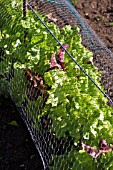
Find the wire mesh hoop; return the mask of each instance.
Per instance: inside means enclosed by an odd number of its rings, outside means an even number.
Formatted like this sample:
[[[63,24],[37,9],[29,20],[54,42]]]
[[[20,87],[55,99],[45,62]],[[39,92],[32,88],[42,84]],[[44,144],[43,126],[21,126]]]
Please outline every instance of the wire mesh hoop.
[[[113,54],[104,44],[97,35],[86,22],[83,18],[77,11],[71,3],[70,1],[66,0],[39,0],[37,1],[29,1],[29,5],[33,8],[38,11],[42,14],[45,14],[48,18],[48,20],[53,22],[57,24],[59,27],[60,28],[64,27],[66,25],[71,25],[73,28],[75,24],[76,25],[80,28],[80,32],[82,36],[82,42],[84,46],[90,50],[93,54],[94,64],[99,70],[102,74],[101,82],[104,86],[106,90],[106,92],[111,99],[113,101],[112,90],[113,92],[111,83],[107,83],[113,81],[113,79],[111,75],[113,74]],[[113,106],[112,102],[107,102],[110,104],[109,105]],[[106,85],[108,88],[105,87]]]
[[[42,14],[46,14],[46,17],[47,15],[49,21],[55,22],[59,27],[60,28],[64,27],[66,25],[71,25],[73,28],[75,24],[76,25],[80,28],[80,32],[82,36],[82,41],[83,45],[93,52],[94,56],[94,62],[97,67],[98,67],[99,71],[101,71],[106,68],[105,62],[103,66],[103,57],[106,61],[106,65],[108,66],[107,68],[105,76],[108,77],[108,73],[109,75],[112,69],[113,54],[112,53],[104,44],[99,38],[96,34],[85,21],[79,14],[72,5],[67,1],[60,0],[58,1],[46,1],[38,0],[40,1],[36,1],[36,3],[32,2],[29,2],[28,7],[32,9],[32,7],[36,10],[40,12]],[[44,163],[48,168],[48,163],[46,154],[46,152],[44,156],[46,159],[46,163]],[[99,65],[96,65],[96,63],[99,63]],[[109,68],[111,69],[108,70],[108,67]],[[110,79],[108,82],[111,81]],[[111,101],[110,105],[112,103]],[[105,68],[103,68],[104,66]],[[47,146],[47,143],[46,144]]]
[[[104,146],[101,147],[99,143],[100,150],[90,147],[78,140],[82,140],[84,137],[88,138],[88,133],[84,134],[84,130],[87,122],[83,123],[80,119],[80,115],[81,117],[89,122],[88,117],[86,120],[84,115],[85,109],[83,115],[81,110],[76,113],[71,107],[76,96],[76,94],[71,94],[71,90],[75,90],[77,82],[75,79],[75,71],[74,74],[73,79],[75,83],[73,87],[70,88],[69,82],[67,83],[67,87],[63,84],[65,88],[61,91],[59,90],[54,92],[64,96],[63,100],[67,103],[65,107],[65,111],[61,100],[56,97],[54,101],[55,104],[59,101],[58,105],[51,105],[53,101],[46,107],[50,110],[43,110],[46,111],[42,113],[42,107],[45,108],[46,102],[48,98],[48,92],[52,88],[47,84],[44,83],[45,79],[36,72],[31,73],[29,68],[28,69],[20,67],[23,69],[15,69],[15,71],[8,81],[9,88],[8,93],[9,91],[11,97],[18,109],[29,131],[37,149],[39,152],[42,159],[45,170],[51,169],[52,170],[74,169],[76,165],[76,170],[81,168],[82,157],[87,163],[84,156],[80,157],[79,153],[82,144],[82,150],[87,147],[87,153],[94,158],[101,156],[102,150],[105,154],[109,149],[104,141]],[[59,41],[54,35],[45,23],[40,18],[36,10],[41,14],[45,14],[48,18],[48,22],[53,22],[58,25],[60,29],[67,25],[71,25],[72,29],[76,25],[80,28],[80,32],[82,36],[82,44],[86,47],[92,52],[93,52],[94,64],[99,70],[102,74],[101,80],[101,84],[104,84],[107,91],[107,94],[102,91],[96,84],[95,81],[92,81],[97,88],[109,99],[109,103],[112,107],[113,93],[112,83],[113,81],[113,55],[111,51],[106,47],[96,34],[79,14],[69,0],[31,0],[28,4],[28,9],[31,9],[33,13],[37,16],[38,20],[32,20],[38,22],[39,19],[44,26],[45,26],[44,30],[47,34],[47,30],[55,39],[53,46],[57,41],[57,45],[59,42],[59,48],[69,56],[77,65],[84,72],[87,77],[91,79],[91,78],[82,68]],[[22,43],[18,40],[18,34],[15,43],[14,48],[17,47],[11,57],[18,54],[20,49],[24,51],[29,45],[27,47],[25,42],[29,43],[26,36],[27,34],[26,30],[26,26],[24,23],[22,28],[24,35],[24,42],[21,38]],[[38,43],[35,50],[31,43],[29,48],[33,47],[34,52],[31,49],[25,53],[26,59],[28,61],[32,63],[32,59],[39,48],[41,43]],[[95,117],[94,125],[94,129],[92,129],[92,134],[96,136],[95,129],[97,125],[97,118],[100,121],[104,119],[102,114]],[[26,7],[27,0],[23,0],[23,13],[22,18],[26,21],[27,10]],[[61,110],[58,117],[51,111],[52,107],[57,109],[53,112]],[[59,71],[62,78],[66,72],[63,69]],[[79,109],[82,105],[80,105],[74,101],[75,108]],[[95,108],[98,110],[94,112],[94,117],[100,109],[95,106]],[[71,124],[71,133],[69,133],[68,126]],[[49,112],[53,113],[53,118],[49,117]],[[67,90],[69,90],[69,93],[66,97],[65,92]],[[84,169],[85,166],[88,166],[85,162],[82,168]],[[66,120],[62,119],[63,112]],[[52,127],[53,120],[56,128]],[[71,168],[67,166],[69,160]],[[59,137],[55,134],[60,134],[64,134]],[[74,139],[78,136],[76,144]],[[29,56],[29,52],[32,57],[28,60]],[[17,66],[19,61],[17,59],[16,67]],[[89,101],[88,105],[93,105]],[[110,124],[105,123],[105,127]],[[34,78],[38,81],[33,82]],[[76,164],[74,167],[73,165],[76,160]],[[22,54],[19,57],[21,61]],[[50,63],[50,57],[47,58]],[[90,123],[86,125],[91,127]],[[23,44],[24,48],[20,48]],[[19,63],[23,64],[23,60]],[[17,100],[21,98],[21,102]],[[57,85],[61,84],[58,81]],[[44,52],[46,51],[44,45]],[[97,165],[98,165],[98,160],[96,161]],[[105,104],[104,98],[103,103]],[[80,44],[85,50],[85,48]],[[41,54],[40,58],[43,56]],[[74,71],[76,69],[74,66]],[[95,152],[92,154],[93,150]],[[56,69],[52,69],[55,70],[57,73]],[[81,111],[81,114],[78,113]],[[20,43],[20,47],[18,44]],[[59,67],[62,68],[61,65]],[[59,79],[57,75],[57,79]],[[79,79],[79,75],[77,78]],[[39,86],[37,85],[39,82]],[[54,94],[54,96],[58,94]],[[46,95],[46,99],[44,98]],[[70,123],[69,121],[73,121]],[[65,131],[65,127],[67,128]],[[62,130],[62,132],[58,131]],[[76,159],[76,155],[78,159]],[[16,97],[15,92],[17,95]],[[50,64],[49,67],[50,70]],[[109,113],[110,116],[110,110]]]

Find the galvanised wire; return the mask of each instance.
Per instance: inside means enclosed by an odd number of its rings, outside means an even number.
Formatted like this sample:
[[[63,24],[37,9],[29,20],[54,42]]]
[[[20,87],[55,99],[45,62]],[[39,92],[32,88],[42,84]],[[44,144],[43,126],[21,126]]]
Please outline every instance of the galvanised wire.
[[[113,103],[113,102],[110,98],[97,84],[87,73],[79,64],[74,58],[64,47],[52,32],[45,23],[45,22],[41,20],[40,16],[36,13],[29,3],[28,4],[29,9],[30,8],[37,18],[39,21],[40,19],[40,22],[44,25],[47,30],[52,36],[54,38],[56,42],[58,42],[59,45],[64,49],[67,54],[76,64],[81,70],[89,79],[91,82],[92,80],[92,82],[98,89],[111,103],[112,105]]]

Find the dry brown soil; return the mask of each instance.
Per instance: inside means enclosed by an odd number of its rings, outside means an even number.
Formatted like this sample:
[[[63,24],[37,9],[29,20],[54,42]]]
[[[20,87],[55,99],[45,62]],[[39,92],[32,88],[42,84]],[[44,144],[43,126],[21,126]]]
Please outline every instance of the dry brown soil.
[[[113,0],[78,0],[77,5],[75,7],[77,10],[86,21],[97,34],[109,49],[113,52]]]

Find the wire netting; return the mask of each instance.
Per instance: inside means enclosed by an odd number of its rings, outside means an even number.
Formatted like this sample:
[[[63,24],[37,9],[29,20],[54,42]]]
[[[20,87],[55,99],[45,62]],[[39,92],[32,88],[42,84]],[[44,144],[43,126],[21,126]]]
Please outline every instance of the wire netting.
[[[11,97],[18,109],[27,127],[43,161],[44,169],[65,170],[67,169],[72,170],[108,169],[113,168],[112,155],[112,145],[113,123],[112,118],[113,108],[113,89],[112,85],[113,79],[113,54],[104,44],[76,10],[70,0],[32,0],[32,1],[8,0],[0,2],[1,7],[0,14],[1,39],[0,46],[0,78],[2,89],[6,86]]]

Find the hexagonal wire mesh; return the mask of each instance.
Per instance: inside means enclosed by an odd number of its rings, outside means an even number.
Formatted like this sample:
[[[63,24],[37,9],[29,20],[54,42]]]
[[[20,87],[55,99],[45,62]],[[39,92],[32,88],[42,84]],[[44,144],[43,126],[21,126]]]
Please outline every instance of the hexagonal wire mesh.
[[[113,168],[112,161],[112,144],[107,145],[106,141],[112,143],[112,121],[111,117],[113,112],[112,107],[106,106],[106,100],[103,95],[103,94],[109,99],[108,105],[112,106],[113,92],[112,85],[113,55],[109,49],[105,46],[96,34],[78,13],[69,0],[31,0],[27,5],[29,10],[27,16],[26,15],[25,0],[24,3],[24,10],[22,16],[22,4],[19,0],[13,1],[14,0],[6,1],[1,3],[1,47],[0,74],[4,81],[7,79],[9,92],[23,119],[27,126],[33,140],[41,156],[44,165],[44,169],[64,170],[69,169],[78,170],[87,169],[108,169]],[[106,93],[99,87],[100,75],[94,65],[98,68],[101,73],[101,83],[105,87]],[[93,54],[93,62],[90,60]],[[80,33],[82,37],[82,45],[81,42]],[[80,31],[75,27],[78,26]],[[64,52],[66,54],[64,60]],[[47,17],[41,15],[40,14],[46,15]],[[88,50],[92,52],[91,54]]]

